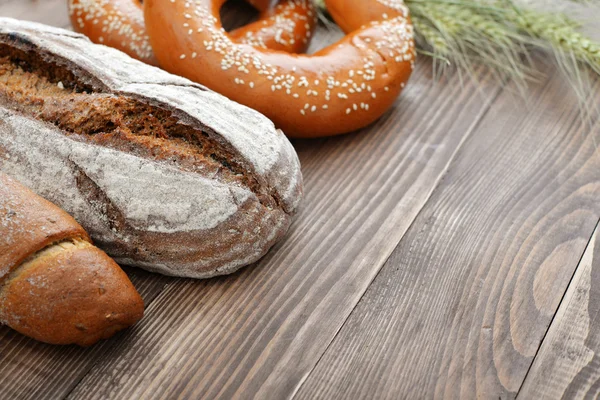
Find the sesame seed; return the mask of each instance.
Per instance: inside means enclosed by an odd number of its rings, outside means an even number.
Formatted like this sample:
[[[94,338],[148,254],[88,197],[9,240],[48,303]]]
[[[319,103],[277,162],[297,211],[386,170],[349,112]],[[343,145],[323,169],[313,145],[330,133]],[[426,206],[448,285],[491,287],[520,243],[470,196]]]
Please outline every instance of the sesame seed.
[[[369,104],[364,102],[366,97],[354,94],[369,91],[372,98],[377,98],[374,90],[380,93],[381,87],[373,88],[367,84],[378,79],[382,64],[381,58],[376,56],[374,52],[362,52],[364,55],[353,61],[356,69],[346,70],[347,76],[339,81],[326,73],[321,75],[301,76],[301,67],[289,67],[274,62],[270,64],[258,53],[252,53],[231,41],[203,1],[179,0],[189,8],[179,8],[178,15],[189,19],[193,16],[195,22],[184,20],[192,26],[193,30],[186,26],[183,32],[193,35],[194,31],[205,32],[198,39],[199,44],[204,42],[204,48],[220,56],[221,69],[239,71],[238,76],[245,74],[253,74],[258,81],[245,82],[237,77],[236,84],[247,84],[251,88],[257,87],[264,91],[269,91],[266,82],[271,81],[271,91],[283,90],[295,99],[299,99],[299,93],[305,93],[307,104],[296,106],[302,115],[322,109],[327,110],[332,97],[338,96],[341,110],[346,109],[347,115],[359,109],[369,110]],[[391,20],[374,22],[385,34],[372,41],[377,52],[385,56],[389,51],[392,55],[382,63],[399,58],[411,63],[414,59],[414,48],[408,39],[412,39],[412,30],[406,20],[405,6],[401,10],[402,15]],[[294,39],[299,43],[311,36],[308,29],[299,36],[294,32],[295,28],[303,25],[290,25],[289,29],[277,21],[275,29],[270,32],[275,41],[284,45],[293,43]],[[297,7],[304,7],[308,0],[293,0],[279,4],[289,4],[283,7],[276,6],[279,14],[290,21],[294,18],[301,21],[310,21],[304,16],[295,15]],[[266,47],[262,40],[247,36],[244,43],[257,47]],[[400,0],[375,0],[394,9]],[[355,45],[359,49],[365,49],[370,38],[363,38],[362,42]],[[139,35],[142,41],[146,33],[130,31],[132,36]],[[326,89],[317,90],[322,80]],[[196,58],[199,54],[191,53],[191,58]],[[151,48],[148,42],[147,48],[151,55]],[[353,102],[349,102],[349,96],[353,96]],[[390,91],[390,87],[385,87],[384,91]],[[109,24],[106,29],[114,30]],[[182,53],[181,60],[187,56]],[[313,102],[310,96],[316,96]],[[340,87],[345,89],[333,90]],[[177,0],[170,0],[173,4]],[[323,90],[325,94],[321,97]]]

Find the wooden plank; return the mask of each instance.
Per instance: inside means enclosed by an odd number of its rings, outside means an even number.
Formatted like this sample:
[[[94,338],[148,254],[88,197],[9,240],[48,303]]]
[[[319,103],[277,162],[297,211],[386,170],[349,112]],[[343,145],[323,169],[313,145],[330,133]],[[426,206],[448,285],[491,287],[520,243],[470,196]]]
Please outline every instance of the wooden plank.
[[[61,348],[45,345],[31,341],[5,328],[0,333],[2,338],[0,350],[0,372],[4,378],[0,386],[0,398],[59,398],[64,396],[87,372],[100,356],[108,352],[108,348],[114,348],[112,354],[119,354],[131,336],[137,334],[137,329],[132,330],[112,340],[90,349],[81,349],[73,347]],[[24,2],[15,0],[0,4],[0,15],[4,15],[50,23],[55,25],[69,27],[66,13],[56,12],[57,6],[64,7],[63,3],[52,0],[45,2]],[[317,141],[295,143],[301,149],[301,156],[306,168],[310,170],[320,163],[326,163],[330,153],[339,151],[335,144],[323,140]],[[135,271],[133,275],[134,283],[143,294],[147,304],[160,292],[166,282],[176,282],[175,286],[183,281],[172,280]],[[468,123],[476,120],[478,116],[469,116],[473,118],[462,124],[455,125],[453,136],[446,142],[440,140],[439,146],[451,146],[440,153],[435,167],[424,174],[424,179],[435,176],[436,167],[440,171],[440,167],[453,151],[467,131]],[[428,148],[428,143],[420,144],[413,139],[412,144],[415,155],[411,154],[410,148],[405,149],[409,157],[421,157],[429,152],[436,152],[436,149]],[[463,115],[454,108],[453,116],[468,115],[470,111],[481,112],[486,106],[473,101]],[[340,35],[334,32],[321,33],[321,38],[325,40]],[[440,131],[430,137],[431,140],[439,139]],[[424,159],[417,159],[412,162],[423,163]],[[322,40],[317,40],[313,48],[317,47]],[[321,178],[317,177],[321,184],[326,184]],[[321,151],[312,151],[321,147]],[[439,95],[435,91],[431,95]],[[435,182],[430,182],[431,188]]]
[[[8,0],[0,2],[0,16],[8,17],[44,23],[51,25],[70,29],[70,23],[67,12],[67,0]]]
[[[597,123],[591,132],[579,120],[577,102],[561,75],[557,75],[547,83],[533,87],[529,107],[507,90],[499,97],[474,133],[460,151],[446,176],[309,377],[297,392],[296,398],[382,399],[415,398],[505,399],[514,397],[521,385],[600,215],[600,152],[596,144],[600,127]]]
[[[600,394],[600,363],[598,357],[600,349],[600,236],[597,229],[583,256],[566,294],[533,363],[518,397],[524,399],[571,399],[598,398]]]
[[[432,82],[430,64],[420,63],[411,84],[394,109],[371,127],[359,133],[318,141],[296,141],[305,176],[306,194],[304,205],[287,238],[257,265],[229,277],[200,282],[183,280],[170,285],[150,306],[133,340],[111,349],[71,393],[70,398],[226,398],[237,397],[282,398],[291,394],[302,379],[312,368],[424,204],[458,148],[490,103],[469,84],[463,91],[458,85]],[[489,96],[493,97],[499,88],[494,85]]]

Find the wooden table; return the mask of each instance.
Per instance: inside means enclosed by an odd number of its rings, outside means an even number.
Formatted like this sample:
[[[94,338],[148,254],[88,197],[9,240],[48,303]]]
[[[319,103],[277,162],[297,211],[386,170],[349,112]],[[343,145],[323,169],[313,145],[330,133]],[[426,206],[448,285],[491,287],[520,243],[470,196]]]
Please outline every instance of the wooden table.
[[[600,122],[595,115],[587,125],[580,119],[577,100],[559,73],[549,65],[546,76],[531,85],[527,99],[520,98],[513,85],[501,85],[484,70],[478,71],[479,86],[467,79],[461,85],[454,74],[435,82],[430,62],[421,59],[410,84],[392,111],[364,131],[337,138],[294,142],[303,165],[307,197],[288,237],[257,264],[231,276],[204,281],[168,278],[138,270],[127,270],[146,302],[146,316],[137,326],[92,348],[58,347],[38,343],[4,327],[0,329],[0,398],[141,399],[168,398],[348,399],[453,398],[592,398],[600,393],[600,272],[600,235],[596,232],[600,215]],[[64,0],[0,0],[0,14],[69,27]],[[337,34],[321,29],[315,47],[330,41]]]

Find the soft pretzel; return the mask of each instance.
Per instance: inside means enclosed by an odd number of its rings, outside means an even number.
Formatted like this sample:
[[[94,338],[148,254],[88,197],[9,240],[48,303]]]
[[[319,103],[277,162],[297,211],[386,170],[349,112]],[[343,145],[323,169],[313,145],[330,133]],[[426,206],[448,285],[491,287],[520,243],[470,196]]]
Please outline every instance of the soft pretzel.
[[[102,44],[119,49],[132,57],[152,65],[158,64],[149,42],[144,23],[141,0],[69,0],[68,4],[71,21],[75,30],[88,36],[93,42]],[[274,8],[269,7],[270,0],[249,1],[262,12],[258,21],[231,32],[232,41],[289,52],[303,52],[316,25],[316,13],[310,1],[281,0]],[[186,34],[191,35],[195,32],[187,25]]]
[[[355,29],[340,41],[312,55],[296,55],[235,43],[221,26],[219,10],[226,0],[146,0],[144,6],[145,21],[153,49],[163,68],[201,83],[241,103],[256,109],[271,118],[290,137],[313,137],[345,133],[365,126],[379,118],[393,103],[411,75],[415,57],[413,31],[406,6],[399,0],[327,0],[328,9],[337,10],[332,14],[340,19],[340,25],[348,31]]]

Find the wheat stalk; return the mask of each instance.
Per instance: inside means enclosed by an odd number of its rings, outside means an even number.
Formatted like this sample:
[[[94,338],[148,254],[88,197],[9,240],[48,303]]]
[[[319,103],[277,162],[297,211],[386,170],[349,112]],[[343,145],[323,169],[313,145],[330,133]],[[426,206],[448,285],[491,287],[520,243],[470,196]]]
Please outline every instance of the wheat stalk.
[[[561,14],[544,14],[528,10],[523,10],[515,9],[515,16],[513,20],[516,26],[521,30],[533,37],[541,40],[540,46],[545,46],[551,50],[559,51],[560,53],[571,54],[578,60],[586,64],[593,69],[596,73],[600,74],[600,44],[593,41],[577,31],[579,24],[575,21],[573,21]]]
[[[562,69],[566,72],[582,101],[587,95],[581,66],[585,66],[600,75],[600,44],[587,37],[577,30],[581,25],[560,12],[542,11],[518,4],[510,0],[404,0],[409,8],[415,29],[418,48],[421,53],[433,56],[437,62],[433,65],[453,65],[463,70],[469,71],[482,64],[492,68],[499,78],[509,77],[516,81],[522,89],[525,85],[526,80],[537,75],[530,58],[531,50],[541,50],[553,53]],[[318,5],[325,9],[324,0],[316,0]],[[586,2],[591,0],[580,0],[577,2]]]

